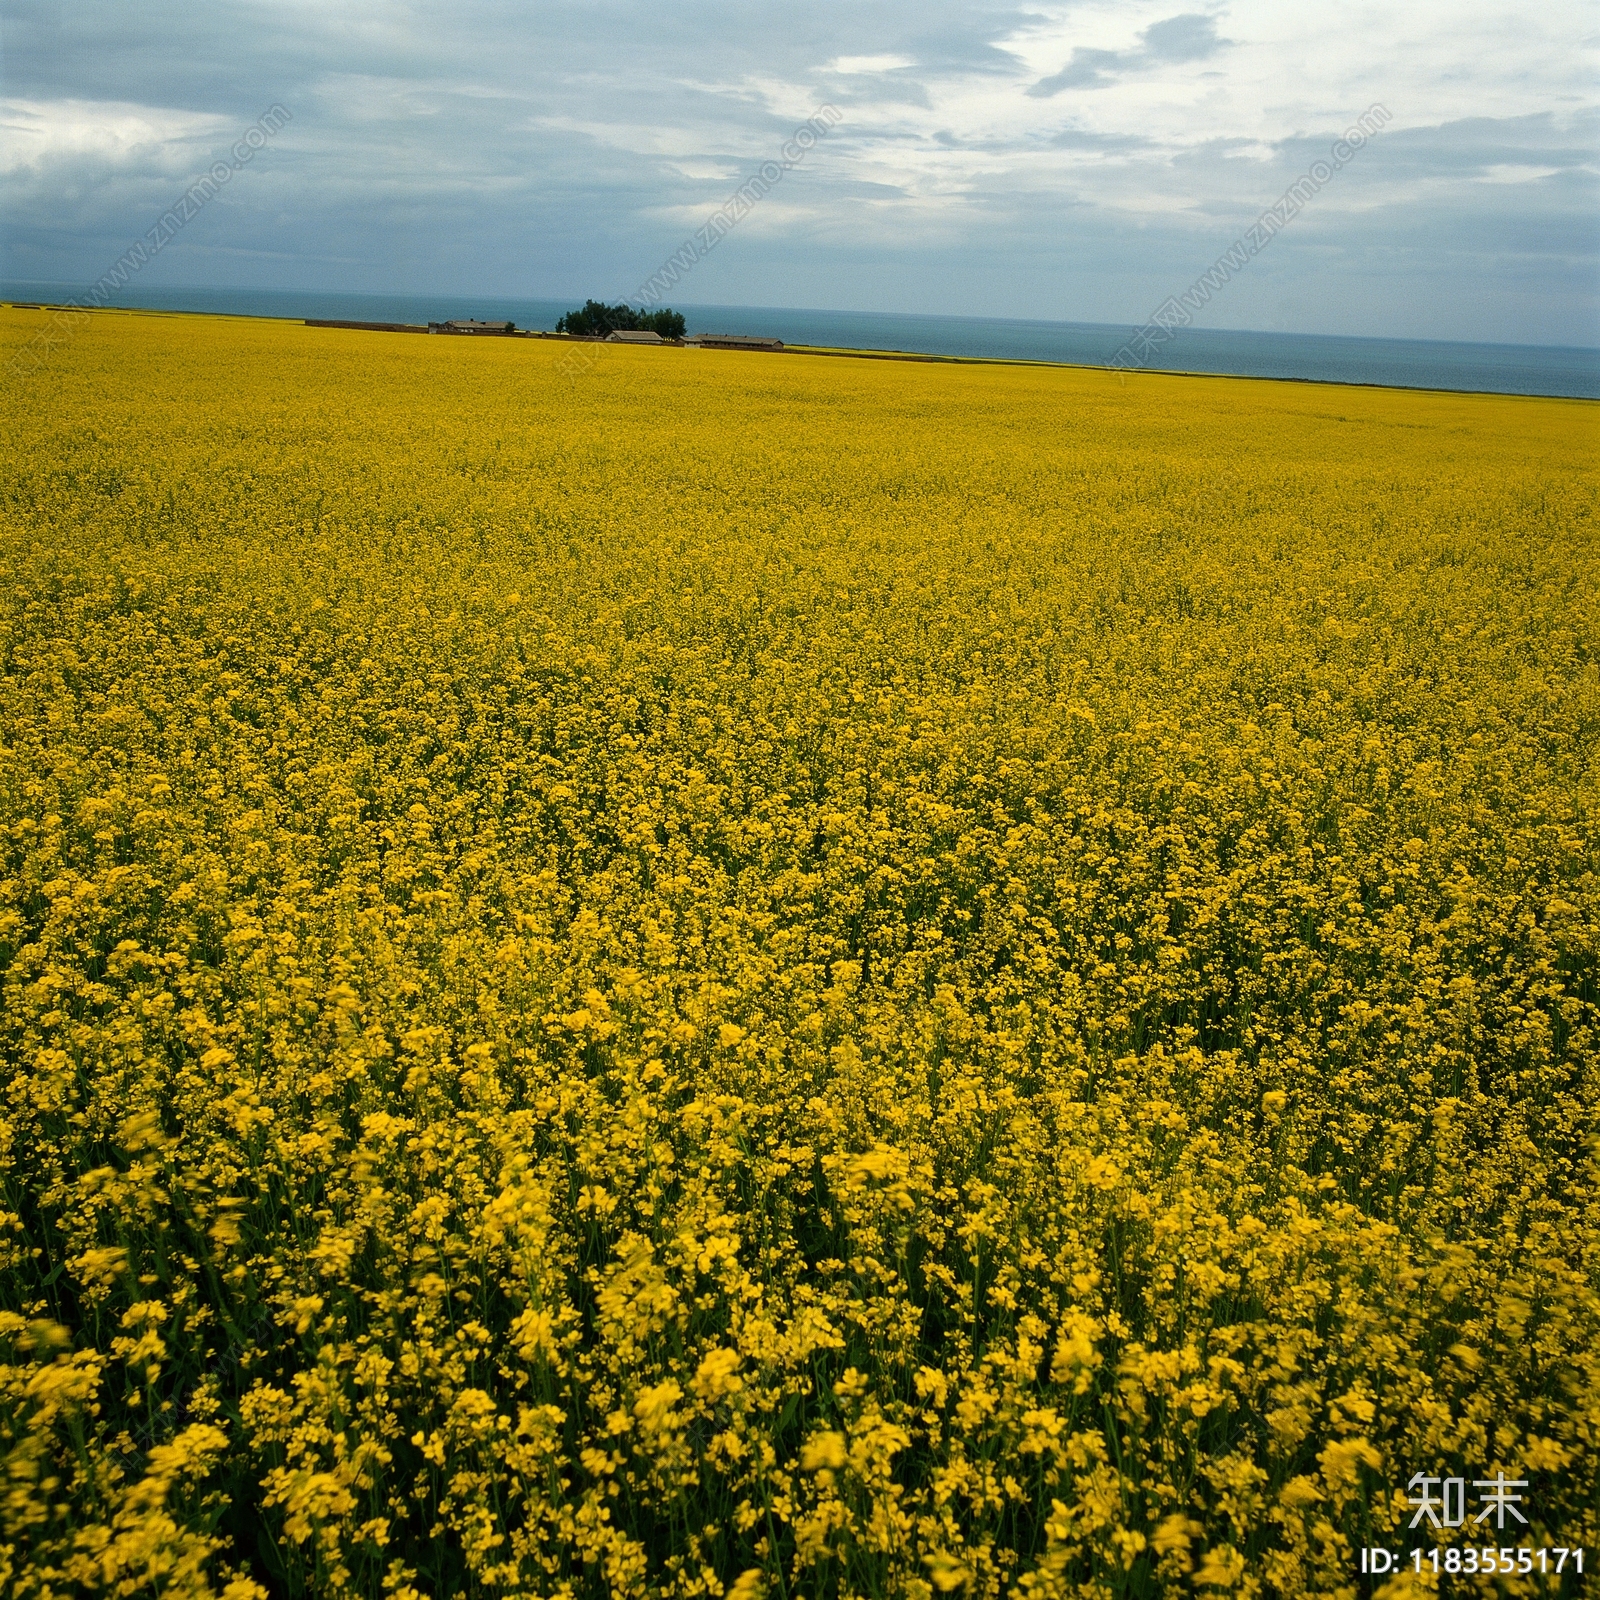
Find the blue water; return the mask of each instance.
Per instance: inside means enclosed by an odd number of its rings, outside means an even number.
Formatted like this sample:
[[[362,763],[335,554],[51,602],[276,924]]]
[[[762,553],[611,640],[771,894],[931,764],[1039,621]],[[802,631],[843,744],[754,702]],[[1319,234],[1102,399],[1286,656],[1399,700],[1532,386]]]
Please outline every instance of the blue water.
[[[1151,362],[1153,369],[1431,389],[1600,398],[1600,350],[1585,347],[1529,346],[1188,328],[1178,331]],[[1115,325],[964,317],[679,304],[691,332],[757,334],[796,344],[1105,366],[1135,330]],[[547,329],[578,301],[452,295],[408,296],[258,289],[144,287],[134,282],[111,303],[130,307],[292,318],[304,317],[418,323],[460,317],[512,320],[520,327]],[[59,283],[11,282],[0,291],[5,299],[59,302],[86,296],[86,289]]]

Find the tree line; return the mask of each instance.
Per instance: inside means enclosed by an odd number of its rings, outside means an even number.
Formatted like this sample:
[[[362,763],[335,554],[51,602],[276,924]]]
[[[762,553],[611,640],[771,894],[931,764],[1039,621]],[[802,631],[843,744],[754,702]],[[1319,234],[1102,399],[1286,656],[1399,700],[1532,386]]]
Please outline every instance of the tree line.
[[[668,308],[662,308],[652,311],[634,310],[625,303],[609,306],[592,298],[587,300],[582,308],[564,314],[556,323],[555,332],[590,337],[604,337],[615,331],[653,331],[664,339],[683,338],[687,324],[683,315]]]

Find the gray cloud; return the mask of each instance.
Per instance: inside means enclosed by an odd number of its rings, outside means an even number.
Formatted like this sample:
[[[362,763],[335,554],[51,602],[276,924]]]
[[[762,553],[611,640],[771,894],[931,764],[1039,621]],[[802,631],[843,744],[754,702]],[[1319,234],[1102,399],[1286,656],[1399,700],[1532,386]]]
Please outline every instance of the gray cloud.
[[[1062,70],[1033,84],[1026,92],[1032,98],[1050,98],[1068,89],[1107,87],[1123,76],[1166,64],[1184,63],[1210,58],[1233,41],[1218,37],[1214,20],[1203,14],[1184,13],[1153,24],[1141,33],[1139,47],[1124,52],[1077,47]]]
[[[1126,152],[1149,147],[1150,140],[1135,134],[1106,134],[1072,128],[1058,130],[1050,138],[1049,143],[1054,149],[1102,152]]]

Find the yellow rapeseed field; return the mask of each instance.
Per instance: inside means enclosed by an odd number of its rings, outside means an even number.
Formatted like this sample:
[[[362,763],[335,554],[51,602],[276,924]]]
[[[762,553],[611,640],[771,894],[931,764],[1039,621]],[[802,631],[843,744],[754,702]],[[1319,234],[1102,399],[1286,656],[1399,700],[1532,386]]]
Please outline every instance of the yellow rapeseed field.
[[[264,323],[102,314],[0,408],[0,973],[0,1593],[18,1596],[990,1597],[1582,1592],[1576,1575],[1416,1578],[1410,1547],[1600,1545],[1600,583],[1593,404],[1054,370],[628,349],[564,378],[556,343],[369,335]],[[1520,1482],[1526,1527],[1409,1529],[1415,1476]],[[0,362],[43,320],[0,311]],[[1364,1549],[1399,1552],[1399,1580],[1362,1575]]]

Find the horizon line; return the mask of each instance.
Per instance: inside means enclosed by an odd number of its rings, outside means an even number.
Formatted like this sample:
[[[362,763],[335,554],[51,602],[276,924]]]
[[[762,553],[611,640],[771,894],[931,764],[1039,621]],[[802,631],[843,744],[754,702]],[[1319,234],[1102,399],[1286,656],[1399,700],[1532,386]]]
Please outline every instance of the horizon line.
[[[1013,317],[957,312],[888,311],[819,306],[787,306],[730,301],[683,301],[677,303],[685,310],[763,312],[844,317],[880,317],[907,321],[972,322],[1020,326],[1120,331],[1141,326],[1140,322],[1106,322],[1072,319]],[[150,286],[155,294],[258,294],[292,296],[321,296],[413,301],[477,299],[490,302],[565,305],[571,296],[524,293],[448,290],[404,291],[187,283]],[[1273,339],[1304,339],[1374,343],[1401,343],[1515,350],[1569,351],[1600,356],[1600,344],[1523,342],[1460,337],[1446,338],[1404,334],[1348,334],[1196,324],[1173,333],[1235,335]],[[0,274],[0,300],[9,300],[12,285],[88,289],[67,279],[8,278]],[[175,308],[117,301],[120,310],[170,310]]]

